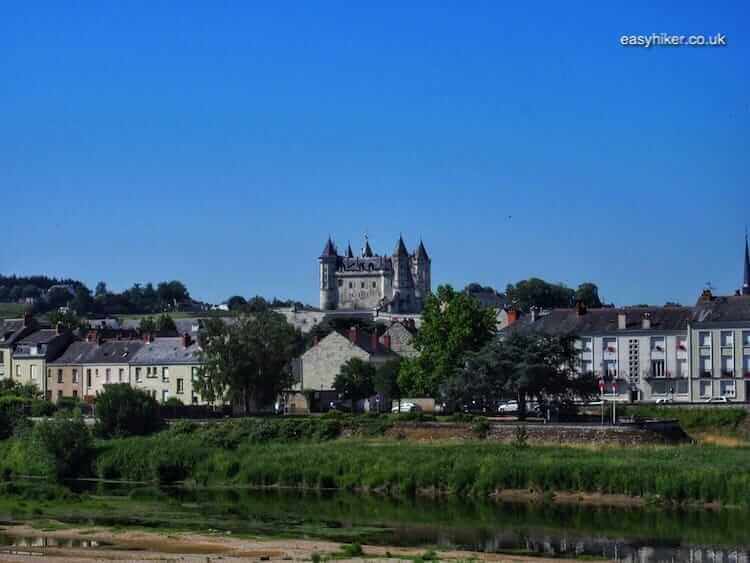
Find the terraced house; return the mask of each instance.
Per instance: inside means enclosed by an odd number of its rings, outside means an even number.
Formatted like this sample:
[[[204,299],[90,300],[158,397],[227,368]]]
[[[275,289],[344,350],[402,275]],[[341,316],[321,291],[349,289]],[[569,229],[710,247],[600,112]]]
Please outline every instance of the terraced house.
[[[59,357],[73,340],[73,334],[59,326],[55,329],[43,329],[35,331],[17,341],[12,356],[12,375],[13,379],[24,384],[33,384],[37,386],[48,400],[52,400],[52,391],[47,386],[47,371],[48,363]]]
[[[192,386],[200,365],[200,345],[187,333],[181,337],[166,337],[148,338],[133,356],[129,363],[130,369],[130,383],[149,392],[158,400],[163,402],[174,396],[186,404],[201,404],[201,399]]]

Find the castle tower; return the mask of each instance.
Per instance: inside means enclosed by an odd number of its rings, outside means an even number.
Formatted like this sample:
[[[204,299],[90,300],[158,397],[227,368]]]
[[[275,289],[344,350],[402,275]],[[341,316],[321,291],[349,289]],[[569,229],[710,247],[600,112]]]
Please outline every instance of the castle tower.
[[[394,298],[398,295],[395,312],[405,312],[410,310],[413,306],[414,288],[411,267],[411,260],[403,240],[402,236],[400,236],[392,257],[393,272],[393,286]]]
[[[431,262],[428,254],[422,240],[420,240],[419,246],[413,258],[413,266],[415,286],[415,297],[418,303],[419,308],[421,309],[425,300],[431,291]]]
[[[748,236],[746,230],[745,237],[745,247],[744,266],[744,270],[743,285],[741,291],[742,295],[750,295],[750,253],[748,247]]]
[[[334,244],[329,236],[319,260],[320,278],[320,308],[323,310],[331,310],[337,307],[338,298],[336,282],[336,272],[339,258]]]

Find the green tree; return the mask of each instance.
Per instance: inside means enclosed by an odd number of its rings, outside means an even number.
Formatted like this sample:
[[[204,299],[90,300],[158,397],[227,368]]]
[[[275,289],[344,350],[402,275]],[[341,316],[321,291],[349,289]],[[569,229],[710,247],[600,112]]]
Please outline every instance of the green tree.
[[[575,293],[575,300],[583,303],[588,308],[601,308],[602,304],[598,292],[598,288],[596,284],[590,282],[586,282],[579,285]]]
[[[388,361],[377,367],[373,381],[373,385],[375,392],[383,396],[385,400],[389,401],[395,399],[399,401],[399,413],[400,409],[401,390],[399,384],[399,374],[401,366],[401,359],[397,358]]]
[[[182,282],[173,279],[172,281],[159,283],[156,289],[157,295],[163,306],[174,308],[181,301],[188,300],[190,296],[186,287]]]
[[[501,399],[510,396],[517,398],[521,416],[525,415],[527,398],[535,398],[542,403],[553,401],[560,403],[569,403],[579,398],[587,399],[596,393],[597,387],[593,374],[578,374],[575,369],[577,354],[572,336],[552,336],[534,333],[528,334],[514,332],[501,339],[494,339],[477,352],[467,356],[465,362],[442,387],[442,396],[450,402],[463,403],[474,401],[491,406]]]
[[[93,301],[90,290],[82,284],[78,284],[75,288],[75,296],[72,301],[71,305],[72,307],[78,315],[83,315],[93,309]]]
[[[290,388],[293,382],[290,362],[301,350],[301,334],[287,323],[284,316],[269,310],[250,315],[242,315],[230,326],[217,319],[207,321],[201,340],[203,365],[198,372],[196,387],[203,398],[212,403],[218,400],[229,400],[247,415],[255,408],[263,407],[273,403],[282,391]]]
[[[81,417],[61,418],[44,421],[35,424],[32,433],[32,441],[49,459],[53,468],[54,476],[59,480],[82,477],[90,475],[94,451],[94,443],[90,432]]]
[[[157,324],[153,317],[149,317],[145,317],[140,320],[139,326],[139,330],[141,334],[149,334],[157,332]]]
[[[96,284],[95,289],[94,295],[96,299],[101,299],[107,296],[109,292],[108,291],[106,283],[103,281],[101,281]]]
[[[256,313],[268,310],[269,306],[268,302],[262,297],[256,295],[248,300],[244,308],[246,312],[251,313]]]
[[[158,402],[150,394],[143,390],[134,388],[125,383],[105,385],[103,392],[97,396],[95,406],[95,413],[97,417],[97,432],[104,437],[121,437],[135,435],[145,435],[159,430],[163,426]]]
[[[70,310],[54,310],[48,314],[48,318],[51,325],[54,327],[61,325],[63,329],[72,331],[81,329],[83,325],[83,321],[78,317],[74,311]]]
[[[510,302],[516,307],[525,312],[529,311],[531,307],[538,307],[544,309],[562,308],[571,307],[575,300],[575,291],[560,284],[552,284],[538,278],[529,278],[531,279],[519,281],[516,285],[509,284],[506,289],[506,294]]]
[[[226,303],[230,311],[235,311],[243,309],[247,304],[247,300],[243,297],[238,295],[234,295],[228,299]]]
[[[351,400],[353,407],[358,401],[374,395],[374,381],[376,374],[376,370],[373,365],[359,358],[352,358],[341,366],[339,373],[335,376],[333,387],[338,393],[340,398],[347,400]]]
[[[441,386],[460,364],[464,355],[470,352],[477,351],[492,338],[495,332],[495,318],[492,310],[483,308],[477,301],[464,292],[457,292],[449,285],[438,287],[437,292],[428,296],[423,312],[422,325],[413,342],[419,354],[416,358],[403,361],[400,368],[398,384],[404,395],[436,397]]]
[[[157,332],[162,333],[173,333],[177,331],[177,328],[175,323],[171,316],[167,314],[161,314],[156,321],[156,328]]]

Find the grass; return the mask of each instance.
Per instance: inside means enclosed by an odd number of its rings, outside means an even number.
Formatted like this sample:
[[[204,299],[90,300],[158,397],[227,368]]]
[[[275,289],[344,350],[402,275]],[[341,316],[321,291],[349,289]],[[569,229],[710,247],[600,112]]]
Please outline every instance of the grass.
[[[25,304],[14,303],[0,302],[0,319],[15,318],[19,318],[23,316],[26,306]]]
[[[556,491],[638,496],[657,504],[718,502],[728,505],[750,506],[750,448],[703,445],[619,447],[526,446],[475,441],[432,443],[386,440],[380,437],[393,423],[392,418],[334,416],[291,419],[239,419],[203,426],[183,422],[153,436],[99,441],[92,471],[101,479],[164,483],[185,482],[201,486],[284,487],[324,490],[372,491],[399,497],[426,495],[485,498],[501,490],[533,490],[550,500]],[[14,438],[0,443],[0,476],[25,475],[49,476],[48,460],[34,456],[34,447],[22,439]],[[345,429],[350,438],[337,439]],[[134,500],[144,491],[133,490]]]

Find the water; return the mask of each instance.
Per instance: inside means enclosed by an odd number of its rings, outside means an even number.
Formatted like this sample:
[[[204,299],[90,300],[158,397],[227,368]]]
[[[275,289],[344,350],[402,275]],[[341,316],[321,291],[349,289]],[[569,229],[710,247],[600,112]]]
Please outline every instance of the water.
[[[750,512],[739,511],[673,510],[597,507],[571,505],[503,503],[454,499],[404,499],[347,493],[302,493],[298,491],[216,490],[161,489],[95,483],[84,485],[91,494],[108,496],[107,502],[116,506],[116,498],[121,497],[123,507],[131,500],[154,503],[155,510],[128,516],[127,523],[157,527],[163,525],[189,528],[201,533],[243,533],[331,539],[335,541],[441,549],[461,549],[497,553],[515,553],[573,557],[601,557],[623,562],[643,563],[681,561],[722,563],[750,562]],[[117,525],[114,516],[84,516],[92,524]]]

